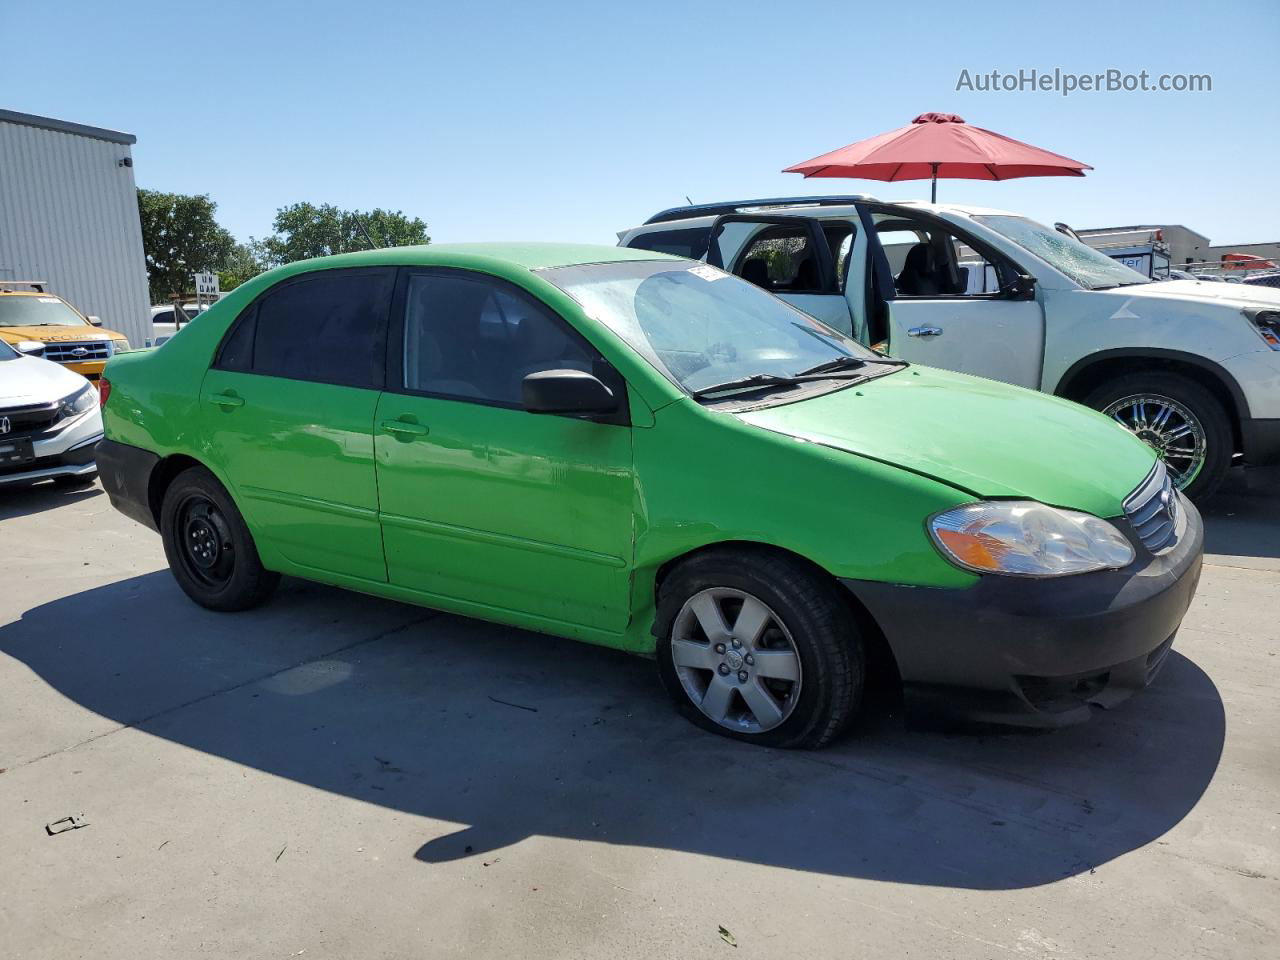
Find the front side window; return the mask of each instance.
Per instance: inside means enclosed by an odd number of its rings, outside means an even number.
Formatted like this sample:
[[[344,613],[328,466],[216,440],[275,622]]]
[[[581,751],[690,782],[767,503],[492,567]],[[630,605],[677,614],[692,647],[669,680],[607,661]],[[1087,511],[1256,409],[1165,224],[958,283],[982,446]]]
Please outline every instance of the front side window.
[[[286,281],[266,293],[245,312],[220,350],[217,368],[345,386],[381,389],[384,382],[387,322],[395,276],[394,269],[323,270]]]
[[[1120,262],[1065,234],[1023,217],[1003,215],[976,216],[977,221],[1005,237],[1064,274],[1082,287],[1095,290],[1151,282],[1147,277]]]
[[[689,393],[752,375],[796,376],[820,365],[846,357],[873,359],[876,355],[849,338],[750,283],[708,265],[666,260],[603,263],[550,268],[539,273],[574,298],[591,318],[611,329],[665,376]]]
[[[0,295],[0,327],[9,326],[62,326],[83,327],[87,322],[73,309],[58,297],[48,296]]]
[[[408,391],[515,407],[522,404],[522,381],[528,374],[557,369],[572,369],[599,374],[602,361],[594,350],[545,306],[506,285],[478,274],[424,273],[410,275],[406,290],[403,370],[404,386]]]

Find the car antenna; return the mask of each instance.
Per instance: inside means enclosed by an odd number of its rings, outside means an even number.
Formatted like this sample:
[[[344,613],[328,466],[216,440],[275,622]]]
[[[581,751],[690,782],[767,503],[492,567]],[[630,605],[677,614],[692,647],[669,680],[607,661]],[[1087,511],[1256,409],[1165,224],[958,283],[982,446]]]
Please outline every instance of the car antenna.
[[[693,203],[691,199],[688,195],[686,195],[686,199],[687,203],[692,207]]]
[[[380,249],[384,246],[374,241],[367,228],[362,218],[358,215],[353,215],[362,234],[373,249]]]

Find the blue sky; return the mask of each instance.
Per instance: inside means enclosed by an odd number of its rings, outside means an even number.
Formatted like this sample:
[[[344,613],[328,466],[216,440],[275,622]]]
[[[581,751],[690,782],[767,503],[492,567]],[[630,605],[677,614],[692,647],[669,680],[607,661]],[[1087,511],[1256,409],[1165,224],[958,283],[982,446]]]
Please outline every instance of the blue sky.
[[[612,242],[616,232],[671,204],[762,196],[864,191],[888,199],[927,198],[928,184],[803,179],[777,172],[784,166],[906,123],[920,111],[942,111],[1094,165],[1090,176],[995,183],[942,181],[939,199],[995,206],[1081,227],[1150,222],[1182,222],[1221,243],[1280,240],[1280,128],[1274,72],[1280,41],[1280,5],[1271,0],[1237,0],[1215,7],[1198,2],[915,3],[654,2],[418,3],[231,2],[194,6],[167,2],[5,0],[7,35],[0,63],[0,106],[135,133],[135,171],[140,187],[212,195],[224,225],[240,238],[268,233],[275,208],[297,200],[400,209],[426,219],[434,240],[546,239]],[[1057,68],[1077,73],[1104,71],[1211,74],[1210,93],[986,93],[955,90],[959,73]]]

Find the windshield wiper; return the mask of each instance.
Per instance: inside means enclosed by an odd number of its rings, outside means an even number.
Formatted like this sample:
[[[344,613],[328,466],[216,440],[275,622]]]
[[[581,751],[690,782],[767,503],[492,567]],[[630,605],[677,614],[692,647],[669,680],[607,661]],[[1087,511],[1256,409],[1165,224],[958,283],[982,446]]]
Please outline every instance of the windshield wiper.
[[[740,390],[761,389],[780,386],[791,386],[810,382],[833,379],[863,379],[861,374],[839,371],[814,373],[809,370],[792,376],[769,374],[758,374],[709,386],[691,392],[691,396],[696,399],[701,399],[711,394]]]
[[[880,365],[903,366],[908,365],[906,361],[890,358],[868,358],[849,355],[845,355],[816,365],[800,372],[797,376],[805,377],[817,374],[859,368],[866,365]]]

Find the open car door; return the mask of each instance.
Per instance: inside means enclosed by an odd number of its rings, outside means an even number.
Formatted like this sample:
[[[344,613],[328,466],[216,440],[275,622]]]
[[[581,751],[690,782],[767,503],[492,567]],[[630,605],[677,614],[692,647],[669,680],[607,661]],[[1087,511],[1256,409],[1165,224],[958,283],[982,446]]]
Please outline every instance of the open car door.
[[[843,289],[844,272],[837,258],[847,261],[849,248],[854,229],[851,223],[796,216],[733,214],[720,217],[710,226],[706,262],[749,281],[845,334],[853,333],[853,319]]]

